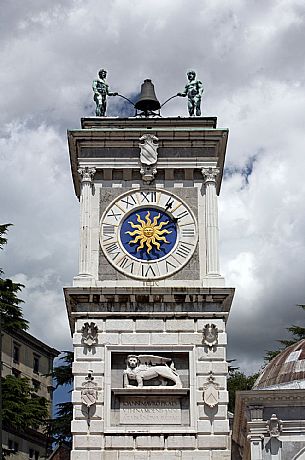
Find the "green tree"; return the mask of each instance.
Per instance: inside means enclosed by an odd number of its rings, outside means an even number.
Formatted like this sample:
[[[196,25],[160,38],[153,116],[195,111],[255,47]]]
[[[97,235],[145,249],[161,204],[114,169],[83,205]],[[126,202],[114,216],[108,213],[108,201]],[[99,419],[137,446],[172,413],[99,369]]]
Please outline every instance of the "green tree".
[[[234,413],[235,401],[236,395],[236,391],[251,390],[259,374],[259,372],[249,376],[247,376],[238,369],[236,368],[229,372],[227,384],[229,395],[229,401],[228,410]]]
[[[55,418],[52,419],[50,423],[50,435],[56,444],[64,443],[70,446],[72,445],[71,423],[73,418],[73,406],[71,402],[64,402],[56,405],[56,411]],[[55,388],[62,386],[70,387],[73,382],[72,365],[74,358],[74,353],[66,350],[64,356],[60,360],[59,365],[54,368],[53,372],[53,376],[55,384]]]
[[[26,330],[28,327],[28,322],[23,317],[21,306],[22,300],[18,298],[18,294],[24,286],[19,283],[14,283],[12,280],[1,277],[4,273],[1,267],[0,269],[0,411],[2,410],[3,402],[5,405],[5,395],[2,391],[2,331],[4,330],[8,332],[16,330]],[[0,249],[3,249],[7,242],[6,234],[11,224],[2,224],[0,227]],[[3,418],[1,415],[0,420],[0,459],[2,459],[2,422]]]
[[[267,351],[265,357],[265,362],[270,362],[271,360],[285,349],[290,346],[305,338],[305,327],[294,325],[293,325],[285,329],[293,336],[289,339],[276,340],[279,344],[280,342],[280,347],[276,350]],[[298,307],[301,307],[305,312],[305,305],[299,303]]]
[[[18,378],[12,375],[9,375],[2,379],[2,394],[3,398],[2,413],[2,421],[4,427],[12,427],[19,431],[23,431],[28,428],[36,429],[42,426],[46,425],[49,416],[47,400],[43,397],[38,397],[33,391],[27,378]]]
[[[8,332],[16,330],[24,330],[28,329],[28,322],[23,317],[21,306],[22,300],[18,298],[18,294],[24,286],[19,283],[15,283],[10,279],[2,278],[3,271],[0,267],[0,327]],[[8,228],[11,224],[0,225],[0,249],[2,249],[7,242],[6,235]]]

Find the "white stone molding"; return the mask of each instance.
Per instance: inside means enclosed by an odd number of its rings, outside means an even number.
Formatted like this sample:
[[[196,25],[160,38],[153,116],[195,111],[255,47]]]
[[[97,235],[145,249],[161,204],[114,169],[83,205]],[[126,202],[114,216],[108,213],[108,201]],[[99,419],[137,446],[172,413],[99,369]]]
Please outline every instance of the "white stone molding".
[[[158,153],[157,151],[158,147],[158,139],[155,135],[149,134],[145,134],[139,138],[139,142],[140,141],[139,145],[140,149],[140,162],[141,166],[140,171],[144,183],[149,184],[153,181],[155,176],[157,172],[157,166],[156,168],[157,163]]]
[[[219,242],[218,231],[219,233],[218,224],[218,206],[217,201],[216,178],[220,172],[219,168],[213,167],[206,168],[202,168],[201,170],[204,180],[206,195],[206,205],[205,209],[206,223],[207,257],[207,276],[220,276],[219,269],[219,259],[218,248]]]
[[[256,460],[263,460],[262,445],[263,440],[264,436],[261,434],[249,434],[247,438],[250,442],[251,458],[251,459]]]
[[[90,226],[90,209],[92,193],[92,182],[96,169],[87,167],[82,167],[77,170],[81,178],[81,185],[80,208],[80,244],[79,267],[79,276],[91,277],[90,268],[91,245]]]

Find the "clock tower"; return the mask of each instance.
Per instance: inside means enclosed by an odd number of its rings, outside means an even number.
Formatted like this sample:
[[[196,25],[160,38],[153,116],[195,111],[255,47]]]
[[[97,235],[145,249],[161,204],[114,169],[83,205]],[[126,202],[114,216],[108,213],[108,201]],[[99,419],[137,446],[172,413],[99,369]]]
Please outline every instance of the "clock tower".
[[[229,425],[227,414],[228,395],[226,385],[227,370],[226,353],[226,323],[235,289],[226,287],[219,268],[218,219],[217,201],[222,179],[228,130],[216,128],[216,118],[199,117],[181,118],[138,117],[128,118],[93,117],[81,119],[81,129],[68,132],[70,159],[75,192],[80,202],[80,250],[79,269],[72,286],[64,289],[74,346],[73,437],[72,460],[123,459],[230,459]]]

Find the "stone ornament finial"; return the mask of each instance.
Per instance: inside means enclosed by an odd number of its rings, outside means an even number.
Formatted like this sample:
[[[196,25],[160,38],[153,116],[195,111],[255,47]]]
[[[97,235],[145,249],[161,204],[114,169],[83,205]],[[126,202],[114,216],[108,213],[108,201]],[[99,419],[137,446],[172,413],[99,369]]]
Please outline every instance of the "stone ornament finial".
[[[81,182],[83,183],[87,182],[88,183],[92,183],[93,178],[96,172],[96,169],[94,168],[84,167],[80,167],[78,170],[78,174],[79,174],[81,178]]]
[[[270,436],[271,437],[275,437],[275,438],[279,437],[283,429],[283,425],[281,419],[280,421],[276,415],[277,414],[272,414],[271,418],[268,421],[266,425],[267,427],[268,432]]]
[[[97,384],[98,383],[94,382],[94,378],[92,375],[93,370],[89,370],[87,377],[85,378],[85,382],[82,383],[81,398],[82,403],[86,410],[87,419],[87,423],[89,427],[90,425],[90,420],[92,412],[92,408],[94,408],[95,407],[98,395],[97,388]]]
[[[87,346],[90,349],[98,343],[98,329],[97,325],[93,322],[90,323],[86,322],[83,326],[81,330],[82,336],[82,340],[83,344]]]
[[[204,403],[208,406],[212,408],[219,404],[219,386],[220,385],[215,382],[215,378],[212,371],[210,371],[207,379],[207,383],[203,385],[202,390],[203,388],[203,397]]]
[[[155,135],[149,134],[145,134],[139,138],[139,142],[140,141],[139,145],[140,149],[140,161],[141,167],[140,172],[142,176],[143,181],[148,184],[152,182],[157,172],[157,166],[156,168],[157,163],[158,153],[157,151],[158,147],[158,139]]]
[[[218,341],[218,334],[219,332],[217,326],[214,324],[207,324],[204,326],[203,333],[203,341],[202,339],[203,344],[209,347],[210,349],[217,345]]]
[[[206,183],[210,182],[214,182],[215,184],[218,174],[220,173],[220,169],[215,167],[211,167],[207,168],[203,168],[202,167],[201,172],[203,176],[205,184]]]

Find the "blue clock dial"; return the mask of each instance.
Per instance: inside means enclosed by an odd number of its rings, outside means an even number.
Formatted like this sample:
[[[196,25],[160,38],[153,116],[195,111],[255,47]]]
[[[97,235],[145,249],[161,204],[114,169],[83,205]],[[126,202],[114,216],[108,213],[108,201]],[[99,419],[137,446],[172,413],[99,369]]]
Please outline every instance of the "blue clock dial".
[[[122,194],[106,208],[101,218],[100,239],[103,254],[109,262],[119,271],[127,276],[140,280],[156,280],[168,277],[177,272],[188,263],[195,251],[198,236],[196,220],[191,210],[179,197],[163,189],[135,189]]]
[[[144,207],[136,210],[129,214],[122,222],[120,232],[120,237],[121,243],[126,251],[133,257],[140,260],[150,261],[161,259],[171,252],[177,241],[177,227],[176,223],[168,213],[162,210],[151,207]]]

